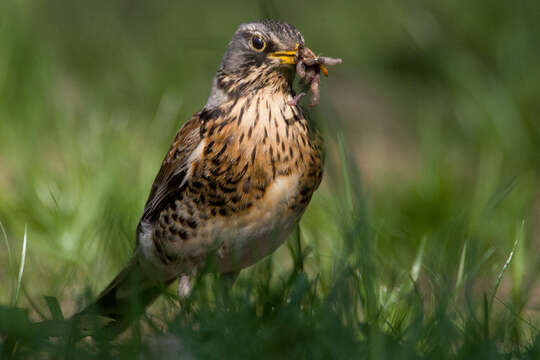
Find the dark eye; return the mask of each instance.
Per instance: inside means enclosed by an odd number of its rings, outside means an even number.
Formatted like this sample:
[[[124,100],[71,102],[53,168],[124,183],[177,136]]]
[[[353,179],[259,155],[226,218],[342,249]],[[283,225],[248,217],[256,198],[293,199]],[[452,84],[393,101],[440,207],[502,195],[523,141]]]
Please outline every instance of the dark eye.
[[[263,51],[266,45],[265,41],[259,36],[256,35],[251,38],[251,46],[252,46],[254,50],[259,51],[257,52]]]

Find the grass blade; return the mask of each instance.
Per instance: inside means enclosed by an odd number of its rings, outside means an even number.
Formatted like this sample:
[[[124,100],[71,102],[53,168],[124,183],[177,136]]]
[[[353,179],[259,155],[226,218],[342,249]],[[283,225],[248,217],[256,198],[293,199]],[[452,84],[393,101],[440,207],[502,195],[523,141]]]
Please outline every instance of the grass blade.
[[[424,236],[421,241],[415,260],[411,269],[411,277],[414,283],[418,280],[419,273],[422,266],[425,249],[427,238],[428,237]]]
[[[7,252],[8,260],[8,265],[9,273],[11,274],[13,268],[13,264],[12,259],[11,250],[7,233],[1,221],[0,222],[0,229],[2,233]],[[12,286],[11,289],[13,292],[13,281],[11,281]]]
[[[50,312],[53,320],[64,320],[64,317],[59,303],[56,297],[48,296],[44,297]]]
[[[17,304],[21,287],[22,279],[24,270],[26,254],[27,246],[27,228],[25,224],[25,228],[22,247],[21,252],[21,257],[18,274],[17,280],[17,284],[14,298],[13,303],[13,307]]]
[[[495,287],[491,295],[489,303],[489,309],[491,312],[492,305],[497,292],[505,272],[511,263],[514,256],[519,246],[520,240],[524,233],[524,228],[525,224],[524,219],[518,229],[514,243],[511,251],[503,267],[498,275],[496,282]]]
[[[458,290],[461,286],[463,282],[464,269],[467,250],[467,242],[465,242],[460,256],[460,261],[458,269],[458,273],[457,275],[455,289]]]

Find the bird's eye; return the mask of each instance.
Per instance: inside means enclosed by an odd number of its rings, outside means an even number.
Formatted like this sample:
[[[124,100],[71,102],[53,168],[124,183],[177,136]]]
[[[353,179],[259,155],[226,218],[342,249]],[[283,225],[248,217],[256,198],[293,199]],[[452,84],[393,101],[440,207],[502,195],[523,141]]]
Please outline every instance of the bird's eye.
[[[251,38],[251,45],[254,50],[258,52],[259,52],[263,51],[266,46],[264,39],[257,35],[256,35]]]

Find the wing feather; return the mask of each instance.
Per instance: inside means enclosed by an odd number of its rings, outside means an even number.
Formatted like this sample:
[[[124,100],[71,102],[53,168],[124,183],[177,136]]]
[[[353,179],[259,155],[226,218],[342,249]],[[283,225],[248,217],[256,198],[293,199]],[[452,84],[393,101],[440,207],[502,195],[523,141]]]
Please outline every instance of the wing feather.
[[[199,113],[197,113],[180,129],[170,149],[164,159],[161,167],[154,181],[142,216],[141,221],[155,220],[163,209],[180,194],[184,191],[186,180],[191,176],[189,167],[194,159],[195,151],[202,141],[200,134],[200,124]]]

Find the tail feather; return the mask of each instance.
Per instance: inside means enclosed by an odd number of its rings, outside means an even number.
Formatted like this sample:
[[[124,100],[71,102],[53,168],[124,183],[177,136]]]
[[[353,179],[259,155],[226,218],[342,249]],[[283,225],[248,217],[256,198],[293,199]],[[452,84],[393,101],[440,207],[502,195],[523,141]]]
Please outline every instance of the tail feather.
[[[151,278],[142,268],[138,260],[137,256],[134,256],[127,265],[100,294],[96,301],[74,316],[74,318],[81,318],[86,315],[95,315],[108,317],[114,321],[107,326],[114,329],[114,333],[118,334],[127,328],[131,322],[144,313],[146,307],[150,305],[166,288],[173,280],[161,282]]]

